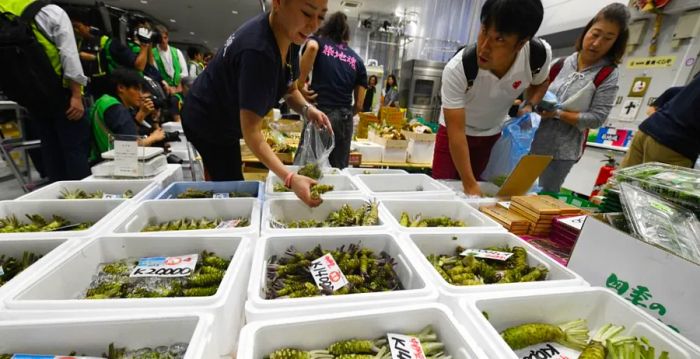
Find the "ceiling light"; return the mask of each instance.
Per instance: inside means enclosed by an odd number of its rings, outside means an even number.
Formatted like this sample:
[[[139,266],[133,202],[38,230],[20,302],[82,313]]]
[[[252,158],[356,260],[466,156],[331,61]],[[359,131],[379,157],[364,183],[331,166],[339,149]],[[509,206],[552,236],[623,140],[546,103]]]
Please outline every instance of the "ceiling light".
[[[148,4],[148,1],[146,0],[140,0],[140,3],[143,4]]]
[[[208,41],[207,40],[203,40],[205,41],[203,42],[208,44]]]
[[[191,31],[190,34],[191,35],[195,35],[195,32]]]
[[[400,17],[404,15],[404,11],[400,6],[396,8],[395,12],[395,16]]]
[[[230,11],[233,13],[231,14],[237,15],[238,13],[238,11],[234,10]]]
[[[172,23],[176,23],[176,20],[171,18],[171,19],[168,20]]]

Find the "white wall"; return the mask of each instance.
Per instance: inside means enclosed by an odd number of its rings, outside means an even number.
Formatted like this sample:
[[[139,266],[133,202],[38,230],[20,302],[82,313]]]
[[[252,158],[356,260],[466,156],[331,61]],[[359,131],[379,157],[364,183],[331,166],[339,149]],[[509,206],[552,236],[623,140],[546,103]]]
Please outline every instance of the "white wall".
[[[606,0],[543,0],[542,2],[545,10],[543,22],[538,33],[541,36],[582,27],[602,8],[607,5],[613,3],[622,1]]]

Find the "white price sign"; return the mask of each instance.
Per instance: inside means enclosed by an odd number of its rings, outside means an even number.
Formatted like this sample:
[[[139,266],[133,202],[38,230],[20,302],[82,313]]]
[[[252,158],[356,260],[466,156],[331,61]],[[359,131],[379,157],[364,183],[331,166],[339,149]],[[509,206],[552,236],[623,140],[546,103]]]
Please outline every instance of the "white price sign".
[[[198,258],[198,254],[191,254],[189,255],[170,257],[148,257],[140,259],[137,266],[135,267],[129,277],[182,277],[191,275],[194,271]]]
[[[338,266],[332,255],[329,253],[311,262],[310,271],[318,287],[322,289],[325,288],[331,288],[334,292],[345,286],[348,282],[346,278]]]
[[[138,145],[137,141],[126,141],[114,140],[114,175],[119,176],[125,176],[134,177],[138,176]]]
[[[398,334],[388,333],[387,337],[390,348],[392,359],[426,359],[419,339],[415,337]]]
[[[502,207],[506,209],[510,209],[511,203],[511,201],[502,201],[497,203],[500,207]]]
[[[566,225],[580,231],[582,228],[584,223],[587,216],[583,215],[584,216],[567,217],[569,218],[559,219],[558,221],[565,225]]]
[[[96,357],[76,356],[51,355],[44,355],[24,354],[14,354],[10,359],[101,359],[101,357]]]
[[[121,199],[122,197],[122,195],[116,194],[109,194],[105,193],[104,195],[103,193],[102,199]]]
[[[214,199],[223,199],[230,198],[230,197],[229,193],[214,193],[213,196]]]
[[[544,343],[542,344],[534,345],[520,350],[516,350],[515,353],[518,358],[527,359],[539,359],[543,358],[550,359],[571,359],[578,358],[580,354],[579,352],[572,349],[561,346],[555,343]]]
[[[479,249],[466,249],[459,255],[464,256],[474,255],[477,258],[498,260],[501,261],[505,261],[513,255],[513,253],[496,251]]]
[[[233,220],[223,221],[214,229],[236,228],[240,224],[241,220],[239,219],[231,219]]]

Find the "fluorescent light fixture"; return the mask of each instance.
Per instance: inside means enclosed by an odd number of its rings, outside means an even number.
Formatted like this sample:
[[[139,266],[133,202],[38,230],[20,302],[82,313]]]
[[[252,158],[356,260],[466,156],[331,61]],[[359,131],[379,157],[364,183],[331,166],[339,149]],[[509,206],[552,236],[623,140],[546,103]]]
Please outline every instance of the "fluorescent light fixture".
[[[191,35],[195,35],[195,32],[191,31],[190,34]]]
[[[235,10],[230,11],[233,13],[231,14],[237,15],[239,12]]]
[[[143,4],[148,4],[148,1],[146,0],[140,0],[140,3]]]
[[[176,20],[171,18],[171,19],[168,20],[172,23],[176,23]]]

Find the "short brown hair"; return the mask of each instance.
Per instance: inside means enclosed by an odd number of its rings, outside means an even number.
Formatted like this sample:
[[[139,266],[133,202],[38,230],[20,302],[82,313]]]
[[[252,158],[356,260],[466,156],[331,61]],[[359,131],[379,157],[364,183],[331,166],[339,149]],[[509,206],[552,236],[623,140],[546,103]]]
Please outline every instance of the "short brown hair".
[[[580,52],[583,45],[583,40],[586,34],[595,23],[602,20],[606,20],[617,24],[620,30],[616,40],[613,45],[605,56],[610,59],[613,63],[617,64],[621,63],[622,58],[625,53],[629,36],[629,29],[628,25],[631,16],[627,7],[620,3],[614,3],[606,6],[598,12],[594,18],[590,20],[577,40],[575,46],[576,50]]]

